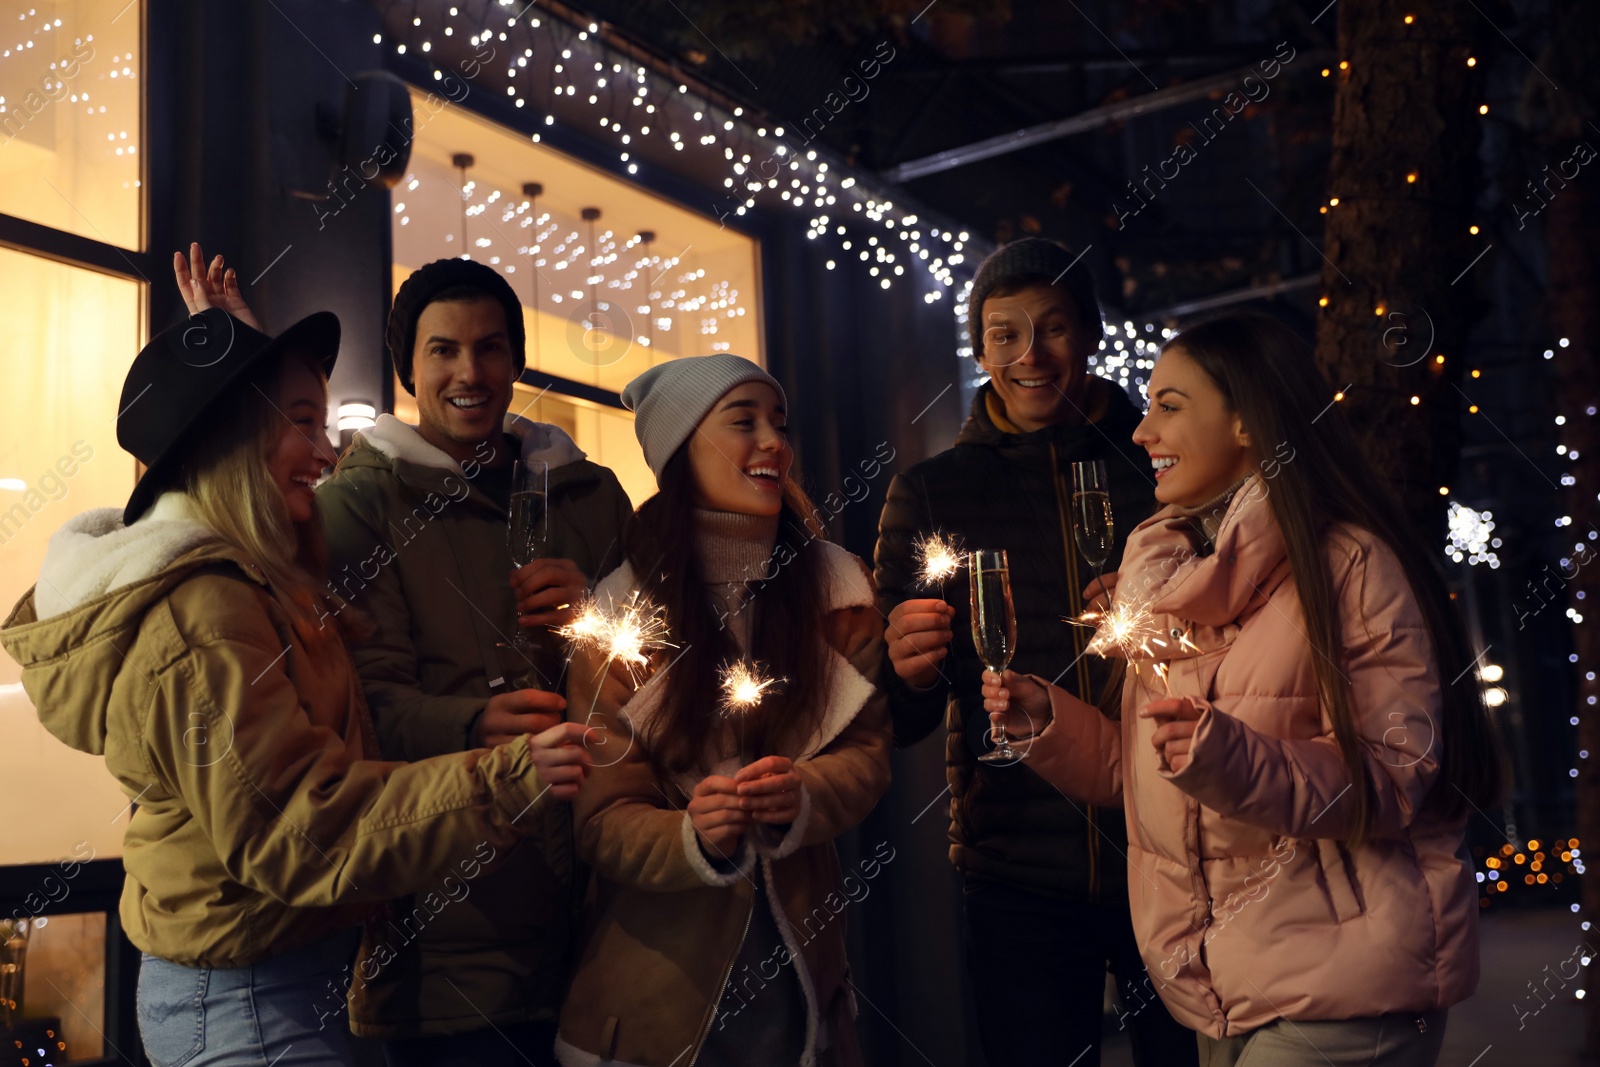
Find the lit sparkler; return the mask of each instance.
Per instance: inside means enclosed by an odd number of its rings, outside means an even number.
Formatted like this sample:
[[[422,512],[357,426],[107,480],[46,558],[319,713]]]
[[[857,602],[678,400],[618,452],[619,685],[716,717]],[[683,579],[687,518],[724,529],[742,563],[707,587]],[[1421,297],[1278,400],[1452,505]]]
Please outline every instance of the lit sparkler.
[[[952,535],[934,532],[918,538],[913,547],[919,571],[919,584],[928,588],[938,586],[942,589],[944,581],[958,572],[964,560],[964,553],[959,539]]]
[[[723,670],[721,676],[721,686],[723,695],[722,710],[727,715],[741,714],[754,710],[761,702],[766,692],[777,684],[777,680],[765,676],[754,666],[741,661],[733,663]]]
[[[617,661],[623,663],[636,684],[641,680],[640,669],[649,665],[649,653],[673,646],[663,609],[643,598],[636,592],[623,604],[606,611],[591,597],[581,605],[572,623],[555,630],[559,635],[572,641],[575,649],[588,649],[604,653],[608,662]]]

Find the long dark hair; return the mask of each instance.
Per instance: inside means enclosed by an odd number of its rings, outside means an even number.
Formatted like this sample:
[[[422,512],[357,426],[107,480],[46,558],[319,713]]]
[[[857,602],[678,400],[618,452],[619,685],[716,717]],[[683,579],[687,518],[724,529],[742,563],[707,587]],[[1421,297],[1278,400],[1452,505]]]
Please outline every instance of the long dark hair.
[[[695,545],[694,484],[686,443],[664,465],[657,492],[640,506],[626,528],[623,549],[641,590],[665,611],[678,652],[669,670],[658,727],[651,735],[648,751],[656,772],[664,777],[690,772],[706,773],[712,763],[712,742],[722,736],[719,670],[739,656],[737,643],[712,605]],[[828,661],[823,639],[822,532],[809,499],[794,478],[785,476],[777,545],[764,573],[751,583],[753,597],[744,609],[752,614],[747,658],[758,661],[769,675],[783,680],[740,725],[744,749],[761,756],[796,748],[810,738],[824,716]]]
[[[1428,552],[1388,488],[1375,472],[1337,406],[1328,407],[1332,393],[1307,344],[1277,320],[1258,313],[1230,313],[1185,329],[1166,344],[1191,358],[1219,388],[1231,410],[1238,415],[1260,458],[1272,450],[1282,461],[1274,465],[1267,499],[1286,543],[1321,697],[1352,780],[1355,813],[1346,843],[1354,848],[1371,832],[1371,782],[1354,724],[1347,679],[1335,664],[1341,661],[1340,616],[1324,543],[1333,524],[1343,523],[1371,532],[1395,553],[1424,617],[1439,676],[1442,714],[1434,738],[1440,771],[1426,802],[1431,809],[1451,818],[1465,814],[1469,803],[1483,809],[1499,800],[1505,777],[1501,753],[1474,677],[1465,677],[1474,661],[1460,616],[1455,612],[1434,552]],[[1293,451],[1282,459],[1283,444]]]

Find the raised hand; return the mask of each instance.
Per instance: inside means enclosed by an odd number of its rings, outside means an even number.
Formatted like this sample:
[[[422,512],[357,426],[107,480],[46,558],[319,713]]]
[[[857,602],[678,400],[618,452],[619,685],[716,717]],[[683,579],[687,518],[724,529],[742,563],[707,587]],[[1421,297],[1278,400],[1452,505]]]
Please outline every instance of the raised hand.
[[[942,600],[918,599],[901,602],[889,614],[886,636],[888,657],[897,676],[908,685],[920,689],[930,688],[940,677],[940,664],[947,656],[953,635],[952,624],[954,609]]]
[[[174,274],[179,289],[190,315],[215,307],[220,308],[255,329],[264,330],[245,302],[239,289],[236,273],[232,268],[226,268],[222,256],[215,256],[208,268],[199,242],[192,242],[187,259],[181,251],[174,254]]]
[[[741,808],[756,822],[775,825],[786,825],[798,818],[801,809],[802,783],[800,776],[795,772],[792,761],[783,756],[769,756],[758,760],[741,769],[734,777]]]

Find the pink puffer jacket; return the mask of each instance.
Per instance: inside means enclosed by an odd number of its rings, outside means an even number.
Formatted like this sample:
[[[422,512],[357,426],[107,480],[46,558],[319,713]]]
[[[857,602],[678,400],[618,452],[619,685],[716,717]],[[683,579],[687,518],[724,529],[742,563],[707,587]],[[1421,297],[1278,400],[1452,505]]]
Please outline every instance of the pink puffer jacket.
[[[1190,521],[1176,508],[1163,509],[1131,534],[1116,596],[1149,604],[1152,615],[1140,638],[1154,656],[1135,649],[1118,722],[1052,688],[1053,722],[1030,743],[1026,764],[1074,799],[1097,804],[1124,802],[1129,835],[1129,888],[1134,925],[1152,986],[1181,1024],[1216,1038],[1246,1032],[1276,1019],[1331,1020],[1446,1007],[1471,996],[1478,981],[1477,892],[1463,842],[1465,820],[1444,821],[1422,807],[1438,771],[1439,680],[1422,614],[1393,552],[1364,529],[1339,528],[1328,538],[1327,553],[1342,618],[1345,674],[1372,783],[1373,832],[1362,848],[1345,849],[1351,780],[1323,710],[1283,540],[1266,499],[1270,486],[1257,475],[1234,495],[1209,556],[1195,556]],[[1171,695],[1191,697],[1203,707],[1188,764],[1179,774],[1162,770],[1150,739],[1156,725],[1137,711],[1168,692],[1152,662],[1167,661]]]

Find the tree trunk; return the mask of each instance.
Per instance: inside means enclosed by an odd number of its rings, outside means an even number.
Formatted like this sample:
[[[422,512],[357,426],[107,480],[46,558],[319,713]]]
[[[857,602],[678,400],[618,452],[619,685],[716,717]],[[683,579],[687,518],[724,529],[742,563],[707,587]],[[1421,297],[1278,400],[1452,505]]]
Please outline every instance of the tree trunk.
[[[1468,233],[1478,180],[1479,105],[1473,68],[1467,67],[1475,10],[1452,0],[1346,0],[1338,5],[1338,56],[1331,73],[1337,80],[1327,197],[1338,201],[1327,209],[1324,234],[1323,305],[1317,328],[1317,360],[1335,388],[1344,390],[1342,408],[1373,461],[1423,534],[1442,541],[1446,500],[1439,489],[1452,483],[1459,458],[1461,395],[1456,388],[1476,299],[1472,264],[1488,237]]]

